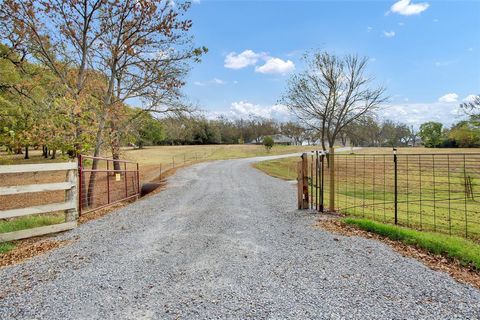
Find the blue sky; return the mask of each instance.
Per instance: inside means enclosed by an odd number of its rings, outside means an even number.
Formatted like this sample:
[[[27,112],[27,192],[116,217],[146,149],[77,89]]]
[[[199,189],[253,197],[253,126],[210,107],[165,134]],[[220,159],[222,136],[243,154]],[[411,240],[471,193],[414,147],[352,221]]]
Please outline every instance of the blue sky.
[[[189,14],[194,23],[193,32],[196,44],[208,46],[209,52],[200,64],[194,65],[188,78],[185,92],[191,101],[198,104],[210,117],[220,114],[236,117],[252,114],[283,119],[288,117],[285,108],[277,104],[289,76],[303,69],[301,57],[305,51],[315,49],[327,50],[340,55],[354,53],[370,58],[369,73],[375,77],[377,82],[386,86],[390,101],[383,111],[378,112],[382,117],[417,125],[428,120],[436,120],[449,124],[459,119],[458,105],[471,94],[480,94],[480,1],[302,1],[215,1],[201,0],[194,3]]]

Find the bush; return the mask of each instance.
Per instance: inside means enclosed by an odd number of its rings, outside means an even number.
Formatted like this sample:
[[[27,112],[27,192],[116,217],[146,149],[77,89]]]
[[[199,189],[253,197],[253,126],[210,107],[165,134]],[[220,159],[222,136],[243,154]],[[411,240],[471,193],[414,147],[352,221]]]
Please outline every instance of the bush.
[[[264,137],[263,141],[263,145],[264,145],[268,153],[274,145],[274,141],[272,137],[268,136],[267,136],[265,137]]]

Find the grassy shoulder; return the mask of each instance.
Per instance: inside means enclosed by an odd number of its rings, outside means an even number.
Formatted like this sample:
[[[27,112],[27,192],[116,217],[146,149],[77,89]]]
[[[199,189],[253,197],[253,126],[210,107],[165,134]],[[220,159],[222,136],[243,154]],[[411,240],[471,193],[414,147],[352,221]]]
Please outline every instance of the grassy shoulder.
[[[27,229],[38,227],[46,226],[59,223],[64,222],[64,214],[55,215],[36,215],[28,216],[6,220],[0,221],[0,233],[5,233],[17,231]]]
[[[12,243],[10,242],[6,242],[4,243],[0,243],[0,254],[6,253],[14,249],[15,247],[16,246]]]
[[[0,220],[0,234],[39,227],[51,225],[60,223],[64,222],[64,214],[59,214],[55,215],[36,215],[17,218],[6,220]],[[15,244],[10,242],[6,242],[4,243],[0,243],[0,254],[7,253],[15,248]]]
[[[457,260],[462,264],[466,266],[471,266],[477,270],[480,270],[480,245],[460,237],[451,236],[430,232],[418,231],[392,225],[384,224],[370,220],[365,219],[345,218],[341,220],[349,225],[353,225],[363,230],[380,235],[395,241],[400,241],[408,245],[412,245],[418,247],[436,255],[442,255]]]

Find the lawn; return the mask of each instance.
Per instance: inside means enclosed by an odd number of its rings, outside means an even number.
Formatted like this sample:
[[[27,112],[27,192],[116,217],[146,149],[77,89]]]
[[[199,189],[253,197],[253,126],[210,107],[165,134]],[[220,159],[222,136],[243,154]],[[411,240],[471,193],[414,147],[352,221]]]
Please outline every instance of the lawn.
[[[441,232],[480,240],[480,158],[479,149],[445,149],[401,148],[398,152],[397,184],[398,190],[398,223],[415,229]],[[390,223],[394,223],[394,164],[391,148],[365,148],[354,152],[340,153],[336,157],[336,182],[335,193],[336,211],[350,215]],[[256,167],[275,177],[289,180],[296,179],[296,164],[300,158],[295,157],[258,163]],[[328,170],[325,170],[325,191],[323,201],[328,204],[328,183],[329,179]],[[313,185],[317,184],[314,178]]]

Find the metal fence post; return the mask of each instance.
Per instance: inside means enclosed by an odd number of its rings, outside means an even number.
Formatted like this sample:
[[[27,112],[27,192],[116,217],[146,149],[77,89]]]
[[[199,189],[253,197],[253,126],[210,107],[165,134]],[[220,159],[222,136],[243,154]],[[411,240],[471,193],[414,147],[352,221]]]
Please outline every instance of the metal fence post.
[[[320,205],[320,212],[324,213],[324,169],[325,155],[322,151],[321,158],[321,170],[320,174],[321,178],[320,187],[321,187],[320,192],[320,198],[321,196]]]
[[[313,197],[314,193],[313,191],[314,185],[314,174],[313,176],[314,170],[314,151],[312,151],[311,157],[310,176],[311,176],[310,183],[311,183],[310,188],[310,209],[313,209],[314,201]],[[315,200],[316,202],[316,199]]]
[[[331,212],[335,212],[335,159],[334,148],[330,146],[329,151],[329,156],[328,154],[329,160],[329,211]]]
[[[397,170],[398,168],[397,157],[397,149],[395,148],[393,148],[394,160],[394,211],[395,225],[399,224],[398,223],[398,174]]]

